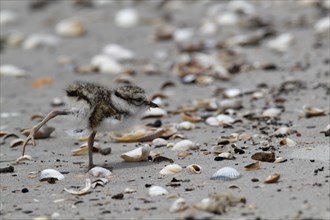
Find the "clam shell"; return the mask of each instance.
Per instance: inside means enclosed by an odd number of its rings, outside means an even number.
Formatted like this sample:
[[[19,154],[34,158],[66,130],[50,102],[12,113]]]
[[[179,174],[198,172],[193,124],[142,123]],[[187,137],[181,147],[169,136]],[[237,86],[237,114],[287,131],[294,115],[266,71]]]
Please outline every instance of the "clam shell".
[[[324,133],[325,136],[330,136],[330,124],[328,124],[324,130],[325,131],[323,131],[319,133]]]
[[[264,117],[266,117],[275,118],[279,116],[281,114],[282,110],[278,108],[270,108],[266,110],[262,113],[263,118]]]
[[[77,20],[69,19],[70,20],[65,20],[61,21],[57,24],[55,28],[55,32],[59,35],[63,37],[78,37],[83,35],[86,31],[86,29],[81,21]]]
[[[276,135],[281,135],[283,136],[288,135],[292,133],[292,129],[291,129],[288,127],[284,126],[279,128],[273,133]]]
[[[267,184],[271,183],[275,183],[279,181],[278,180],[280,179],[280,174],[279,173],[275,173],[269,176],[265,179],[264,183],[269,183]]]
[[[221,114],[216,117],[216,118],[220,124],[221,125],[228,124],[232,124],[235,120],[231,117],[227,115]]]
[[[143,161],[147,160],[150,153],[151,147],[150,149],[149,145],[145,145],[142,147],[140,147],[133,150],[125,153],[121,155],[121,158],[128,162],[134,162]]]
[[[195,129],[196,126],[194,126],[196,125],[188,121],[183,121],[185,122],[182,122],[176,125],[176,128],[179,130],[190,130]]]
[[[168,143],[168,141],[162,138],[157,138],[152,141],[152,145],[156,147],[166,146]]]
[[[183,211],[188,208],[188,206],[186,200],[183,198],[179,198],[175,200],[171,206],[169,210],[171,213]]]
[[[109,170],[102,167],[94,167],[88,171],[88,175],[89,174],[94,177],[98,177],[102,178],[107,177],[113,174],[112,173],[110,170]]]
[[[32,159],[33,158],[29,155],[22,155],[24,156],[20,156],[20,157],[16,159],[15,163],[18,164],[23,161],[29,160],[30,162]]]
[[[77,191],[75,190],[64,188],[65,191],[71,194],[76,195],[84,195],[90,192],[91,186],[91,179],[86,179],[85,183],[85,187],[82,189]]]
[[[139,15],[137,10],[133,8],[126,8],[118,11],[115,15],[115,24],[119,27],[127,28],[135,26],[139,23]]]
[[[303,105],[303,110],[306,117],[310,117],[323,116],[325,115],[325,110],[318,108],[314,107],[310,107],[305,105],[304,107]]]
[[[223,100],[218,103],[218,107],[222,109],[222,110],[231,109],[238,109],[242,107],[242,100],[238,99],[225,99]]]
[[[209,124],[208,125],[216,127],[220,125],[220,124],[216,117],[208,117],[205,122],[207,123],[205,124]]]
[[[182,171],[182,167],[177,164],[170,164],[166,166],[159,172],[159,173],[163,175],[170,175],[178,173]]]
[[[240,177],[240,173],[235,169],[231,167],[224,167],[220,169],[212,175],[211,180],[224,180],[226,181],[238,179]]]
[[[62,180],[64,179],[64,175],[62,174],[58,171],[54,169],[46,169],[41,171],[39,179],[40,181],[44,181],[49,179],[53,179]]]
[[[24,140],[20,138],[16,139],[15,139],[10,142],[10,147],[12,148],[23,144],[24,142]]]
[[[296,146],[297,143],[291,139],[289,138],[285,138],[280,141],[280,145],[285,145],[291,147]]]
[[[260,169],[260,161],[257,162],[249,164],[244,167],[246,169],[244,170],[251,171]]]
[[[202,167],[200,165],[196,164],[191,164],[192,165],[188,165],[186,168],[186,169],[189,173],[196,174],[200,174],[202,171]]]
[[[149,189],[149,190],[148,194],[153,197],[155,196],[159,196],[168,194],[168,191],[164,188],[160,186],[151,186]]]
[[[174,151],[185,151],[198,149],[198,148],[195,143],[189,140],[182,140],[175,144],[174,145],[171,150]]]

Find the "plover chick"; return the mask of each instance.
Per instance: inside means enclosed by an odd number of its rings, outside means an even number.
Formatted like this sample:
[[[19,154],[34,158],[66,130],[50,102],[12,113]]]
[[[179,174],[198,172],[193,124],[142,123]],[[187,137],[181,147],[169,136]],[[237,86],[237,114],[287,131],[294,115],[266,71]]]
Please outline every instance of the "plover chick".
[[[85,127],[83,129],[88,132],[88,146],[89,158],[88,169],[90,169],[94,166],[92,152],[95,136],[98,131],[112,131],[125,129],[133,125],[135,120],[145,111],[149,108],[154,108],[159,107],[154,103],[148,100],[144,90],[137,86],[130,85],[121,87],[115,90],[111,90],[103,86],[93,83],[78,81],[68,86],[65,90],[67,97],[71,99],[75,103],[75,107],[58,111],[58,110],[51,111],[40,123],[33,127],[22,132],[28,132],[29,134],[23,144],[23,154],[24,156],[27,143],[31,140],[33,145],[35,145],[34,136],[39,129],[51,119],[59,115],[73,115],[77,120],[82,121]]]

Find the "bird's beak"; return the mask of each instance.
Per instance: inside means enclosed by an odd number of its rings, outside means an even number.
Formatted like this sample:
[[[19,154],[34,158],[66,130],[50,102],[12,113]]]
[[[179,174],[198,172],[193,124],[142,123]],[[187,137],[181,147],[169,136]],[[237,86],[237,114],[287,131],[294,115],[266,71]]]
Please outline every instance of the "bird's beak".
[[[151,100],[149,103],[149,107],[152,108],[158,108],[159,106],[153,102]]]

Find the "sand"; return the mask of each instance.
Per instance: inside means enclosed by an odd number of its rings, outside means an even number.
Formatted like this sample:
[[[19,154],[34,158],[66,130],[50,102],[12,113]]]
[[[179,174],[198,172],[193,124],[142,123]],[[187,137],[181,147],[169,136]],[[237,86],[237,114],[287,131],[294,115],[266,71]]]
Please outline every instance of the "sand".
[[[263,98],[252,103],[250,94],[241,96],[243,108],[237,111],[242,123],[235,124],[230,128],[212,127],[202,122],[196,124],[196,128],[190,131],[178,131],[188,139],[198,143],[200,150],[190,151],[193,155],[178,160],[177,153],[165,147],[157,148],[152,150],[172,159],[182,167],[192,164],[199,164],[203,169],[201,174],[189,174],[184,171],[174,175],[163,176],[158,173],[169,162],[154,163],[150,161],[129,163],[122,160],[119,155],[144,143],[118,143],[110,139],[108,134],[99,134],[98,141],[102,147],[112,147],[111,155],[94,154],[95,164],[112,168],[111,180],[103,187],[97,187],[88,194],[81,196],[71,195],[62,189],[73,187],[85,187],[87,156],[73,157],[70,152],[82,143],[65,133],[75,127],[72,121],[60,116],[47,124],[56,128],[50,139],[37,140],[37,146],[28,145],[27,152],[34,159],[14,166],[14,173],[0,173],[1,191],[0,214],[1,219],[70,219],[231,219],[330,219],[329,164],[329,138],[321,133],[329,123],[329,35],[317,36],[312,25],[328,14],[314,5],[305,5],[299,2],[273,1],[266,3],[254,3],[260,17],[265,21],[270,22],[278,34],[290,32],[295,39],[284,54],[271,51],[266,45],[270,38],[261,41],[260,45],[239,48],[244,54],[244,59],[252,63],[271,63],[277,66],[276,70],[269,71],[260,69],[238,72],[229,81],[216,80],[210,85],[183,84],[170,67],[181,58],[175,42],[171,41],[152,41],[150,37],[154,31],[159,17],[168,13],[171,17],[170,23],[177,27],[191,27],[197,30],[210,7],[220,2],[206,1],[171,4],[162,9],[156,9],[157,1],[118,2],[98,7],[73,6],[72,1],[60,1],[50,4],[39,10],[29,10],[28,1],[0,0],[1,10],[13,10],[18,16],[16,23],[1,27],[1,37],[16,29],[28,36],[35,33],[48,33],[56,35],[53,28],[60,20],[73,17],[79,17],[88,30],[84,36],[75,38],[62,38],[58,46],[51,48],[45,47],[28,50],[20,48],[6,47],[0,54],[1,64],[11,64],[27,70],[30,75],[20,78],[1,76],[1,130],[20,134],[19,130],[37,124],[29,118],[35,114],[45,115],[54,108],[50,104],[55,97],[64,98],[63,88],[75,80],[97,82],[113,88],[118,86],[117,75],[95,73],[77,74],[72,71],[72,65],[58,65],[58,58],[65,56],[72,58],[79,65],[87,65],[93,56],[101,53],[104,46],[113,42],[136,52],[136,61],[125,63],[136,71],[133,80],[151,95],[160,91],[160,87],[169,80],[176,85],[165,90],[171,95],[165,101],[164,109],[171,113],[184,105],[191,105],[193,101],[212,97],[217,88],[239,88],[242,92],[255,91],[261,83],[267,84],[269,88],[277,88],[284,82],[291,80],[300,80],[306,86],[280,95],[286,100],[278,124],[248,120],[240,116],[243,112],[276,106],[272,98]],[[302,135],[289,135],[298,145],[291,147],[278,145],[281,138],[271,138],[270,145],[274,146],[276,155],[288,160],[283,163],[261,163],[261,169],[254,171],[245,171],[244,166],[255,161],[251,159],[251,155],[261,151],[262,143],[276,128],[280,127],[280,123],[288,125]],[[215,161],[211,147],[217,144],[218,137],[238,133],[246,132],[256,136],[254,141],[238,141],[236,146],[245,148],[245,154],[235,154],[236,160]],[[194,204],[214,193],[221,194],[229,193],[236,197],[244,197],[247,204],[229,208],[225,213],[216,214],[193,209]],[[119,28],[114,23],[114,15],[116,11],[127,6],[133,6],[137,8],[142,18],[139,25],[129,28]],[[21,154],[21,147],[10,148],[10,138],[0,148],[0,168],[10,166]],[[241,178],[229,182],[225,181],[210,180],[211,175],[219,169],[226,166],[234,167],[241,173]],[[33,174],[51,167],[63,173],[66,178],[53,184],[39,181]],[[235,34],[249,32],[248,28],[220,27],[216,33],[203,39],[223,40]],[[305,104],[327,110],[325,116],[306,118],[300,112]],[[185,198],[189,208],[183,212],[170,213],[169,208],[178,196]],[[166,187],[170,194],[152,198],[147,193],[151,184]],[[157,63],[161,73],[150,75],[143,73],[142,68],[145,63]],[[39,88],[31,88],[34,81],[43,77],[52,77],[53,84]],[[276,184],[263,184],[264,178],[277,172],[282,176]],[[161,119],[164,124],[182,121],[178,115],[169,114]],[[122,200],[111,198],[127,188],[135,189],[134,193],[125,193]],[[154,54],[159,50],[166,51],[169,55],[160,61]],[[152,123],[156,119],[145,119],[138,124]],[[261,135],[260,127],[266,127],[267,135]],[[180,139],[169,139],[172,144]],[[4,113],[17,113],[8,117]],[[252,178],[257,178],[259,182],[252,182]],[[220,101],[223,96],[216,96]],[[174,178],[180,182],[173,182]]]

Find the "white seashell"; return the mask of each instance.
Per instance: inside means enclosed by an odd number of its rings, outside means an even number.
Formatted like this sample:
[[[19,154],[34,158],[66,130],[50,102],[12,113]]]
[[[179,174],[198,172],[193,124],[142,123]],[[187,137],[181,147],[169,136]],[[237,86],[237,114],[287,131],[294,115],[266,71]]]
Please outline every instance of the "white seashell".
[[[317,34],[321,34],[325,33],[323,34],[329,33],[330,27],[330,18],[329,16],[324,18],[323,18],[317,21],[314,26],[314,29]]]
[[[130,188],[125,188],[124,193],[128,193],[127,194],[136,192],[137,190]]]
[[[266,109],[262,114],[262,116],[266,117],[275,118],[279,116],[282,111],[281,109],[277,108],[268,108],[270,109]]]
[[[178,198],[178,200],[177,198],[171,206],[169,210],[171,213],[183,211],[188,208],[188,206],[186,200],[183,198]]]
[[[192,165],[188,165],[186,168],[186,169],[189,173],[196,174],[200,174],[202,171],[202,167],[200,165],[196,164],[191,164]]]
[[[24,156],[20,156],[20,157],[16,159],[15,163],[18,164],[23,161],[29,160],[30,162],[32,159],[33,158],[29,155],[22,155]]]
[[[179,130],[190,130],[195,129],[196,125],[188,121],[183,121],[185,122],[181,122],[181,123],[176,125],[176,128]]]
[[[1,10],[0,13],[0,25],[2,26],[15,23],[18,17],[16,13],[13,12],[8,10]]]
[[[205,124],[209,124],[208,125],[216,127],[220,125],[220,124],[216,117],[208,117],[205,122],[207,123]]]
[[[182,167],[177,164],[170,164],[166,166],[159,172],[159,173],[163,175],[170,175],[178,173],[182,171]]]
[[[64,175],[62,174],[58,171],[54,169],[46,169],[41,171],[39,180],[42,181],[52,178],[53,179],[62,180],[64,179]]]
[[[231,180],[238,179],[240,176],[239,172],[235,169],[231,167],[224,167],[220,169],[212,175],[211,180],[224,180],[226,181]]]
[[[101,177],[99,178],[107,177],[111,175],[112,175],[111,171],[107,169],[100,167],[95,167],[91,169],[88,171],[88,175],[89,174],[94,177]]]
[[[216,21],[218,25],[223,26],[234,26],[238,25],[239,21],[240,21],[239,17],[235,14],[230,12],[224,12],[226,13],[222,13],[216,17]]]
[[[92,58],[91,63],[92,66],[97,68],[101,73],[112,74],[118,74],[122,72],[123,72],[124,69],[123,66],[113,59],[106,55],[97,55]]]
[[[24,70],[12,65],[10,65],[4,64],[6,65],[1,65],[0,68],[0,75],[7,76],[20,77],[24,77],[28,75],[28,73]]]
[[[109,182],[109,180],[105,178],[101,178],[97,179],[94,181],[93,182],[91,185],[91,186],[93,189],[97,187],[98,185],[103,186],[107,183]]]
[[[145,112],[142,116],[142,118],[155,117],[160,117],[165,116],[167,115],[167,111],[163,109],[159,108],[151,108]]]
[[[294,37],[292,34],[288,33],[284,33],[277,37],[269,41],[268,40],[267,47],[273,50],[278,52],[282,52],[282,53],[287,51],[289,47],[293,42],[294,41]]]
[[[227,115],[221,114],[216,117],[216,118],[218,121],[220,125],[228,124],[232,124],[235,120],[229,116]]]
[[[164,195],[168,194],[168,192],[165,188],[158,186],[151,186],[149,189],[149,195],[153,197],[153,196],[157,196]]]
[[[288,127],[284,126],[279,128],[273,133],[276,135],[286,135],[290,134],[292,130]]]
[[[183,29],[178,29],[174,31],[173,35],[174,41],[179,42],[183,42],[187,41],[193,37],[194,33],[192,28],[185,28]]]
[[[242,101],[238,99],[225,99],[223,100],[218,103],[218,107],[222,109],[222,110],[231,109],[237,109],[241,108],[242,104]]]
[[[217,156],[223,158],[228,159],[234,159],[235,158],[233,154],[229,152],[223,152],[221,153]]]
[[[228,8],[233,11],[236,12],[238,12],[247,15],[255,15],[256,13],[256,8],[250,2],[243,0],[233,0],[228,3]]]
[[[64,188],[65,191],[71,194],[76,195],[82,195],[86,194],[90,192],[89,190],[91,189],[91,179],[86,179],[85,183],[85,187],[82,189],[78,191],[70,189]]]
[[[110,45],[106,45],[103,49],[103,53],[114,59],[118,61],[129,60],[133,59],[135,55],[132,51],[125,48],[117,44],[108,44]]]
[[[117,26],[126,28],[136,26],[139,22],[139,15],[137,10],[133,8],[127,8],[118,11],[115,16],[115,22]]]
[[[152,145],[156,147],[165,146],[168,144],[168,141],[162,138],[157,138],[152,141]]]
[[[163,99],[161,97],[157,97],[153,99],[152,102],[158,105],[158,106],[162,106],[163,104]]]
[[[185,151],[197,149],[197,147],[195,143],[189,140],[182,140],[172,146],[172,151]]]
[[[230,89],[226,89],[224,92],[224,96],[227,98],[234,98],[240,95],[241,94],[241,90],[240,89],[232,88]]]
[[[32,34],[25,39],[22,45],[22,48],[27,50],[32,49],[34,49],[40,47],[45,47],[43,46],[50,47],[55,47],[59,44],[60,40],[58,37],[48,34]]]
[[[83,35],[84,33],[85,35],[86,30],[82,22],[78,20],[72,19],[67,19],[69,20],[64,20],[59,22],[56,26],[55,28],[55,32],[59,35],[63,37],[78,37]]]
[[[151,148],[147,144],[142,147],[140,147],[125,153],[121,155],[121,158],[128,162],[135,162],[148,160],[147,159],[150,153]]]
[[[78,148],[72,150],[71,152],[73,156],[78,156],[87,155],[89,150],[88,147],[88,143],[86,142],[84,143]],[[93,150],[95,149],[100,150],[100,146],[99,143],[95,142],[94,141],[93,148],[94,148]]]
[[[205,35],[211,35],[216,33],[217,31],[217,26],[214,22],[208,21],[205,22],[204,21],[200,28],[200,32]]]
[[[325,110],[323,109],[318,108],[314,107],[310,107],[306,105],[303,106],[303,111],[306,117],[322,116],[326,115],[325,114]]]
[[[280,143],[282,145],[286,145],[290,147],[296,146],[297,143],[291,139],[289,138],[285,138],[281,140]]]

